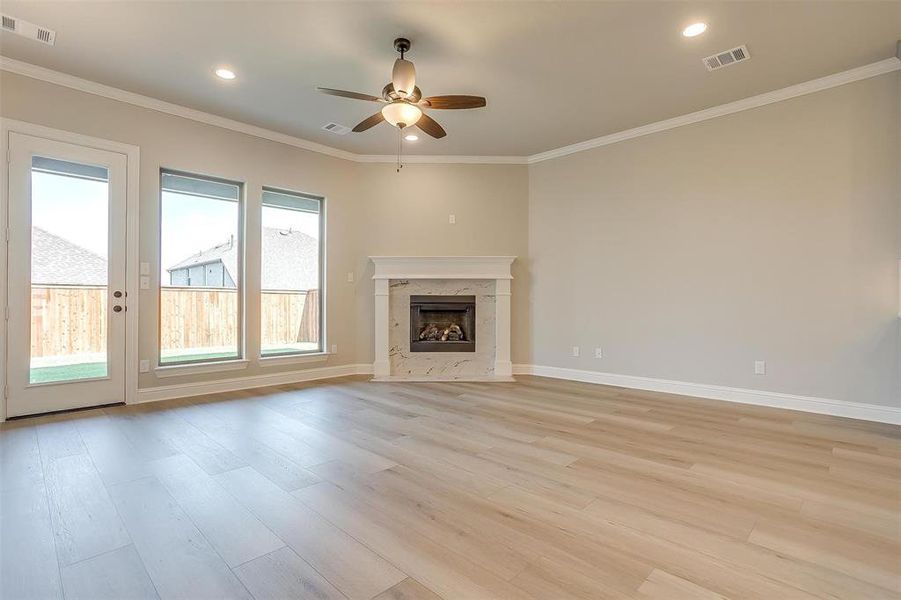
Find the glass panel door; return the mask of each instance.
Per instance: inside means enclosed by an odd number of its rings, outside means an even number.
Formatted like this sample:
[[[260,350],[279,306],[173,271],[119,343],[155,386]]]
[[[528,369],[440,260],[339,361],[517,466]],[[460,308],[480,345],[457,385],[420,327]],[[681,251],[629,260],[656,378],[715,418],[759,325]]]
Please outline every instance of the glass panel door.
[[[121,153],[10,132],[8,175],[9,218],[7,371],[9,391],[7,417],[125,401],[126,246],[125,242],[127,157]]]

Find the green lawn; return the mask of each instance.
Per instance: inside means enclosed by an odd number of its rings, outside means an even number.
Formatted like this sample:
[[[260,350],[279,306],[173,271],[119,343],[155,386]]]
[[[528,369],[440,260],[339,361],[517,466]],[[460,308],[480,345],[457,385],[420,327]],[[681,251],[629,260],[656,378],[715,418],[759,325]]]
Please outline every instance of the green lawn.
[[[35,384],[57,382],[104,377],[108,375],[106,362],[83,363],[32,368],[30,372],[30,383]],[[212,352],[208,353],[185,354],[166,356],[161,357],[161,365],[205,361],[219,359],[238,359],[237,355],[233,352]],[[289,354],[298,352],[298,348],[294,347],[266,349],[266,356],[278,356],[282,354]]]
[[[108,376],[106,362],[94,362],[92,363],[85,363],[31,368],[29,381],[33,384],[45,383],[104,377]]]

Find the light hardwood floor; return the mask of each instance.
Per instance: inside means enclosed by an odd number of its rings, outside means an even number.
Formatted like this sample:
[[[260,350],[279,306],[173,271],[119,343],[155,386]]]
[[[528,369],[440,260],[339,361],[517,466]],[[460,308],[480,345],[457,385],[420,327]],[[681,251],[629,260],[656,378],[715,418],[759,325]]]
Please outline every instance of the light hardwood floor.
[[[117,407],[8,422],[0,428],[1,598],[237,598],[398,599],[579,598],[898,598],[901,567],[901,448],[899,427],[617,388],[524,377],[512,384],[386,384],[351,378],[128,407]]]

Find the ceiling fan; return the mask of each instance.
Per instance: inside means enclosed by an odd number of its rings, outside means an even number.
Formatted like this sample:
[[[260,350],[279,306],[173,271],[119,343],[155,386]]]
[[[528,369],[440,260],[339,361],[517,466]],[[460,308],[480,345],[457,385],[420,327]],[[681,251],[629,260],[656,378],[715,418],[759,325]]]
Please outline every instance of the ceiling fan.
[[[433,119],[424,113],[422,109],[466,109],[486,107],[485,97],[462,95],[448,95],[423,97],[420,89],[415,84],[415,69],[412,62],[404,58],[404,54],[410,50],[411,42],[404,38],[394,39],[394,49],[401,54],[394,64],[391,82],[384,87],[380,97],[356,92],[319,87],[318,90],[326,94],[384,104],[380,111],[367,118],[354,127],[352,131],[357,133],[365,131],[384,121],[400,129],[414,125],[427,134],[435,138],[443,138],[447,132]]]

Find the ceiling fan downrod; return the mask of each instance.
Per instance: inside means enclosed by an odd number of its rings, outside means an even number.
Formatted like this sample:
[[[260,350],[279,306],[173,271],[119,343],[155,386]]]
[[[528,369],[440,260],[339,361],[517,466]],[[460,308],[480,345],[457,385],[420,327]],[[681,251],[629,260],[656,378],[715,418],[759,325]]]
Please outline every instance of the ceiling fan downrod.
[[[404,59],[404,54],[411,49],[411,44],[410,40],[406,38],[401,37],[395,39],[393,43],[395,50],[401,54],[401,59]]]

